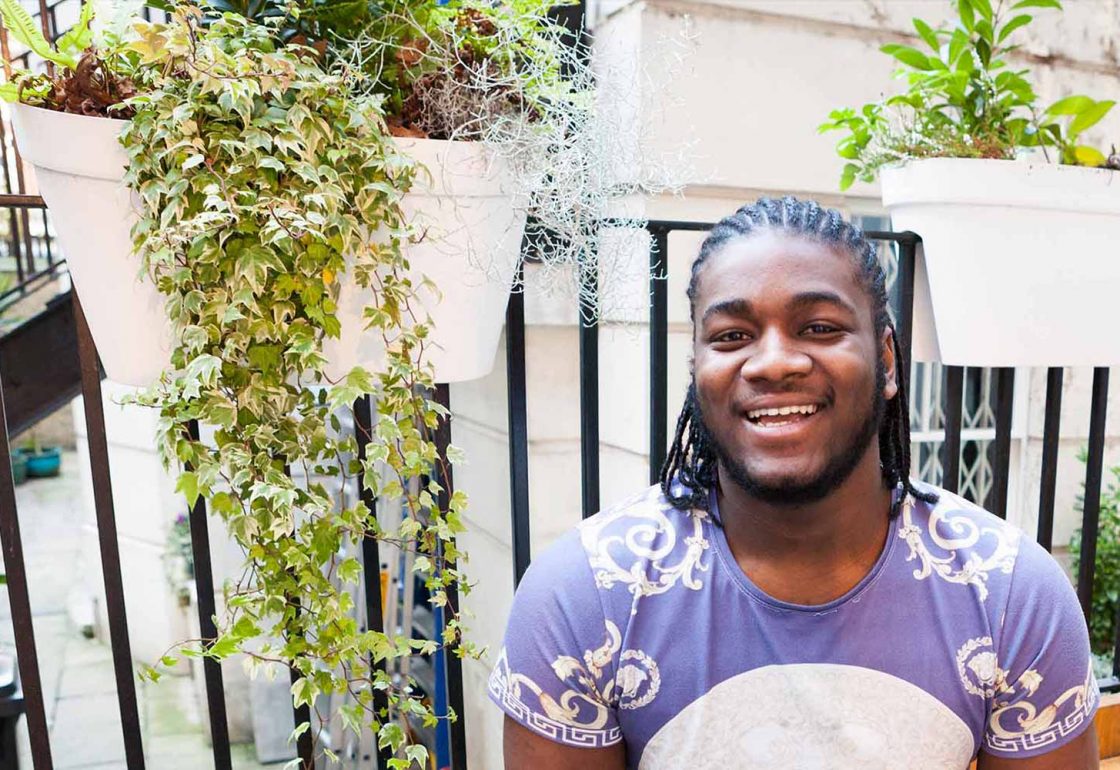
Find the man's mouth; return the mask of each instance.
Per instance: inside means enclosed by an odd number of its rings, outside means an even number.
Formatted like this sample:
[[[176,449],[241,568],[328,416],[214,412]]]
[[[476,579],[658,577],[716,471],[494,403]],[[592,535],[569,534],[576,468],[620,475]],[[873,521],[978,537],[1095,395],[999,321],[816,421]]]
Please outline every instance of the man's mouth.
[[[805,404],[778,407],[762,408],[750,410],[746,413],[748,421],[755,425],[771,428],[789,425],[804,421],[820,410],[820,406],[816,404]]]

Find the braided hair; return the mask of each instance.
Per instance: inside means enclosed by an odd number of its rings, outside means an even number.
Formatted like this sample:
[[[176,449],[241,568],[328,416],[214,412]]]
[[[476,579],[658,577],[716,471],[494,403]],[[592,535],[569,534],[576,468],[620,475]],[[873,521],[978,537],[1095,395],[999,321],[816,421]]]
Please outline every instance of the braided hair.
[[[718,222],[709,233],[692,265],[688,292],[691,315],[695,318],[695,305],[699,273],[706,260],[732,240],[766,230],[776,230],[814,240],[851,255],[858,270],[859,279],[871,302],[877,340],[887,328],[895,331],[889,314],[885,275],[874,247],[858,227],[845,220],[839,212],[821,207],[818,203],[787,196],[780,199],[764,197]],[[678,509],[709,508],[709,493],[716,485],[717,455],[701,423],[698,399],[694,381],[689,387],[677,425],[673,442],[661,471],[661,489],[668,500]],[[887,403],[879,428],[880,455],[884,484],[929,503],[937,502],[937,495],[915,489],[909,477],[910,456],[909,408],[901,363],[903,359],[897,333],[893,333],[895,359],[901,364],[896,371],[897,395]]]

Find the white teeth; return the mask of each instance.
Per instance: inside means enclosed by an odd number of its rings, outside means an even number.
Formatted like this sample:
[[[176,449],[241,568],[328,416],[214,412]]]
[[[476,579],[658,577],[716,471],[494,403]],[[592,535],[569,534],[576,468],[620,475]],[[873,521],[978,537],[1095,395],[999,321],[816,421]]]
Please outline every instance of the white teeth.
[[[749,419],[754,420],[764,416],[783,416],[791,414],[802,414],[809,415],[815,413],[818,409],[818,405],[798,405],[776,408],[767,408],[752,410],[747,413]]]

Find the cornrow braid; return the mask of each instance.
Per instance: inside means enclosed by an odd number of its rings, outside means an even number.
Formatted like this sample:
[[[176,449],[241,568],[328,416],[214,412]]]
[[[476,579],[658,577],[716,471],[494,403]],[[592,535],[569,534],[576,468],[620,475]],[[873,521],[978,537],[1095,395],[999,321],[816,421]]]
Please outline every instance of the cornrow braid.
[[[893,332],[898,392],[886,405],[879,431],[879,440],[883,480],[885,484],[926,502],[936,502],[937,495],[916,489],[910,480],[910,425],[902,351],[890,317],[885,275],[874,246],[859,227],[845,220],[838,211],[821,207],[817,202],[787,196],[780,199],[763,197],[719,221],[709,233],[692,265],[687,294],[693,319],[699,274],[706,260],[732,240],[768,230],[775,230],[805,237],[851,255],[862,285],[871,301],[876,339],[889,327]],[[717,458],[702,429],[695,385],[690,384],[678,421],[673,441],[660,474],[661,489],[668,500],[678,509],[709,508],[709,494],[716,484]]]

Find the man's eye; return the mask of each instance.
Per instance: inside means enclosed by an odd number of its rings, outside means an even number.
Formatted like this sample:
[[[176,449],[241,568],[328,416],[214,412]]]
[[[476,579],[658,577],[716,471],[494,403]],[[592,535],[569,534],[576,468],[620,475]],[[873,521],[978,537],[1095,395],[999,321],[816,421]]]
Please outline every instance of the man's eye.
[[[713,342],[739,342],[747,340],[748,336],[745,332],[739,331],[729,331],[718,334],[714,339]]]
[[[806,327],[806,331],[813,334],[829,334],[838,332],[840,329],[832,325],[823,323],[815,323]]]

